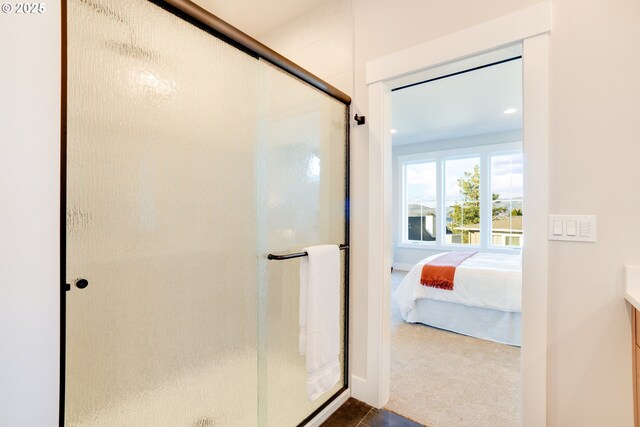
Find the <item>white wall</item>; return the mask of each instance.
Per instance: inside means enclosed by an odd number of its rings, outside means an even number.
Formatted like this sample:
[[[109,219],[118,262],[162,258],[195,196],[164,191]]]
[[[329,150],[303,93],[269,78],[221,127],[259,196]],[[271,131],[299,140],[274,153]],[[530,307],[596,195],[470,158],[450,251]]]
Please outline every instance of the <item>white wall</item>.
[[[631,343],[629,310],[623,299],[623,264],[628,263],[640,264],[640,230],[623,226],[626,214],[631,221],[640,208],[638,160],[640,156],[640,120],[640,3],[636,0],[591,0],[587,8],[581,0],[556,0],[554,4],[554,22],[550,40],[551,119],[550,124],[550,210],[554,213],[590,213],[598,215],[598,244],[554,242],[550,244],[549,333],[549,416],[552,425],[611,426],[632,426]]]
[[[394,146],[392,150],[392,223],[393,267],[400,270],[406,270],[424,258],[443,251],[414,247],[410,248],[399,246],[401,238],[399,220],[401,213],[401,172],[398,166],[398,156],[446,150],[522,141],[522,131],[509,131],[434,141]]]
[[[635,0],[593,0],[587,3],[579,0],[554,0],[553,29],[550,36],[550,148],[550,209],[552,213],[592,213],[598,215],[599,241],[595,244],[550,242],[548,416],[548,426],[632,426],[632,410],[630,314],[623,298],[622,266],[627,262],[640,263],[640,231],[620,224],[640,209],[640,197],[637,193],[640,122],[637,118],[640,111],[640,3]],[[367,115],[367,92],[364,80],[364,65],[368,61],[516,10],[536,2],[485,0],[477,2],[401,0],[393,3],[381,0],[354,0],[355,58],[355,108]],[[355,348],[353,372],[366,378],[366,354]],[[356,146],[367,138],[367,129],[361,126],[351,134]],[[366,299],[365,283],[352,283],[354,293]],[[356,331],[366,330],[366,317],[354,319]],[[364,168],[353,170],[354,175],[368,173]]]
[[[59,339],[59,220],[60,96],[60,12],[58,2],[47,2],[47,12],[41,15],[0,14],[0,51],[3,57],[0,72],[0,194],[2,202],[0,213],[1,234],[0,241],[0,426],[58,426]]]
[[[316,7],[277,29],[257,36],[260,41],[276,51],[349,95],[353,94],[353,29],[352,6],[351,0],[328,0],[321,3]]]

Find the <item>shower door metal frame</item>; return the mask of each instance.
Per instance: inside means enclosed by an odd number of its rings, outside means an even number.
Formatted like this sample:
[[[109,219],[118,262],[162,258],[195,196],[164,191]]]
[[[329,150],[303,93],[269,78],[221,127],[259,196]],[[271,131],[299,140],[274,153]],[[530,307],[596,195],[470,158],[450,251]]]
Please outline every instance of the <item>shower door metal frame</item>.
[[[298,427],[304,426],[326,408],[348,388],[348,379],[349,283],[349,252],[350,166],[350,111],[351,97],[278,53],[189,0],[147,0],[257,59],[263,59],[339,101],[345,105],[346,140],[345,149],[345,238],[344,288],[344,322],[343,345],[344,353],[343,367],[344,385],[336,393],[300,423]],[[66,245],[67,169],[67,61],[68,57],[67,26],[67,0],[61,0],[61,97],[60,156],[60,231],[60,360],[59,383],[59,426],[64,427],[65,415],[66,334],[66,294],[71,285],[66,282]]]

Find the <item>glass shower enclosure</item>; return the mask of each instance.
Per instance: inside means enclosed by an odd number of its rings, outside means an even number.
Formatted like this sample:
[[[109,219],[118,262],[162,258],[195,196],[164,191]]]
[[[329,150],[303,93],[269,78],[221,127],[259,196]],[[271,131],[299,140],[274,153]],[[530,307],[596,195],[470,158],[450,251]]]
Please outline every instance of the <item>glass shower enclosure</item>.
[[[64,328],[64,396],[61,419],[66,426],[262,426],[277,427],[301,425],[346,387],[346,377],[314,402],[307,399],[305,358],[298,353],[299,258],[270,261],[268,254],[296,253],[313,244],[348,244],[348,104],[277,67],[257,52],[218,33],[177,8],[161,1],[67,0],[66,187],[66,293]],[[346,324],[348,253],[341,250],[342,285],[342,326]],[[346,330],[343,326],[341,363],[345,372]]]

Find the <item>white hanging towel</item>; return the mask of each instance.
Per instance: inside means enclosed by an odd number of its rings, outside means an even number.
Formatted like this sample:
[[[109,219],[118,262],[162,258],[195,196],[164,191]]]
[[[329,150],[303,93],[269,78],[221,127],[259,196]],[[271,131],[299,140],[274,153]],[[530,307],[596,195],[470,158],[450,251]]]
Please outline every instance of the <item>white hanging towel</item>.
[[[313,401],[321,395],[332,388],[341,378],[341,372],[339,359],[340,349],[340,255],[338,245],[319,245],[305,248],[309,256],[301,258],[300,271],[300,297],[299,320],[300,327],[299,344],[300,355],[306,355],[307,381],[307,394],[309,401]]]

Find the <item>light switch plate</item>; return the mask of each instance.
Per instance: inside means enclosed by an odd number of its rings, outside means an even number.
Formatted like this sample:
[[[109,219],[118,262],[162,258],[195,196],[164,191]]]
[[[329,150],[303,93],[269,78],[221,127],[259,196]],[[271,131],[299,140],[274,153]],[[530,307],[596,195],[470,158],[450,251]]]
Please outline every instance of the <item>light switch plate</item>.
[[[548,226],[548,240],[588,242],[596,242],[596,215],[549,215]],[[558,234],[558,230],[562,230],[562,233]]]

